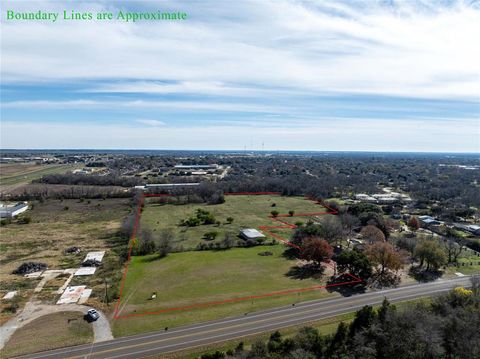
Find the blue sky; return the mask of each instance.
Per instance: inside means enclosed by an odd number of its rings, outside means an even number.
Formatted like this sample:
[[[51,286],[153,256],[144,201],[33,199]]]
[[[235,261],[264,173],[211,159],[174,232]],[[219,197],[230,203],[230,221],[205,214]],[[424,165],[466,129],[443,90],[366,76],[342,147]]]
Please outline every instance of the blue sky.
[[[201,149],[302,150],[480,152],[479,59],[480,7],[470,1],[367,1],[363,2],[298,0],[197,1],[174,0],[170,1],[79,1],[5,2],[2,8],[1,125],[1,148]],[[56,22],[5,22],[4,8],[19,11],[119,11],[187,11],[190,18],[184,22]]]

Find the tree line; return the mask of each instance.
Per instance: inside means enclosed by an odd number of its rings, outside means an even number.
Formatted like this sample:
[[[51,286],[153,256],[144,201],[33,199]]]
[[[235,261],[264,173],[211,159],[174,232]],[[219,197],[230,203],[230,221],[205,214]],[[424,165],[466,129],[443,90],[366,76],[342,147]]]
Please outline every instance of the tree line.
[[[480,279],[474,276],[470,290],[460,287],[429,302],[422,302],[402,308],[398,308],[385,299],[379,308],[366,306],[357,311],[351,323],[341,322],[334,334],[325,335],[313,327],[303,327],[294,336],[285,337],[278,331],[271,334],[268,340],[258,339],[248,346],[243,342],[226,351],[218,351],[202,355],[200,359],[219,359],[223,358],[240,359],[351,359],[457,359],[476,359],[480,357]]]

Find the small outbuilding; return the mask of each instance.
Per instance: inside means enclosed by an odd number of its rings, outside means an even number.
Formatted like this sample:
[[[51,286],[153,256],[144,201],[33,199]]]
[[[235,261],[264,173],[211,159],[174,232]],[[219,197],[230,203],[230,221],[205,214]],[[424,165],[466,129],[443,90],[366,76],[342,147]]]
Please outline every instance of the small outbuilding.
[[[241,229],[240,232],[239,236],[244,239],[247,240],[253,240],[263,238],[266,236],[256,229],[251,228],[247,228],[245,229]]]
[[[12,218],[28,210],[29,207],[27,202],[17,202],[19,203],[10,204],[0,203],[0,218]]]

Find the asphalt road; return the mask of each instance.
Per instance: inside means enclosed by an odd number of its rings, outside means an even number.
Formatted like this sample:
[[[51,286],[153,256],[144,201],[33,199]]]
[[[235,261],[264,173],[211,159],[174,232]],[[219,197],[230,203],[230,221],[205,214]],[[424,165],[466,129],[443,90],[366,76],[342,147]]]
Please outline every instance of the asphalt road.
[[[447,280],[440,280],[431,283],[410,285],[397,288],[354,295],[354,296],[305,302],[294,306],[282,307],[260,312],[252,313],[242,316],[171,329],[167,331],[162,331],[121,338],[95,344],[77,346],[33,354],[21,358],[71,358],[140,358],[179,351],[240,338],[291,326],[300,325],[354,311],[368,304],[373,305],[380,304],[386,296],[391,302],[408,300],[438,294],[458,286],[466,286],[470,285],[469,276]]]

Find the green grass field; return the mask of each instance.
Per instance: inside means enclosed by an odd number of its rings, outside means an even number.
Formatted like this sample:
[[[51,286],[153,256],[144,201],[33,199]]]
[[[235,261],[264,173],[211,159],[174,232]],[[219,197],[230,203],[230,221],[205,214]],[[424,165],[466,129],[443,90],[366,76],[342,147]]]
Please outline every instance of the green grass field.
[[[247,248],[236,248],[224,251],[198,251],[169,254],[166,258],[158,259],[154,256],[133,257],[130,264],[120,307],[120,315],[157,311],[162,309],[262,294],[277,291],[323,285],[331,273],[327,273],[321,278],[296,279],[286,275],[297,261],[285,259],[282,255],[285,248],[283,245],[249,247]],[[237,302],[182,311],[176,311],[142,317],[132,317],[116,320],[114,326],[115,335],[125,335],[153,330],[166,326],[175,326],[235,315],[267,308],[335,295],[322,289],[312,291]],[[257,253],[271,251],[273,256],[261,256]],[[150,300],[151,292],[157,292],[156,300]]]
[[[241,228],[257,228],[263,226],[281,225],[281,223],[275,222],[268,217],[273,209],[282,214],[287,214],[291,209],[297,213],[306,213],[327,211],[324,207],[302,197],[264,196],[225,196],[225,203],[216,205],[188,204],[184,205],[158,204],[155,199],[147,199],[142,215],[141,224],[144,228],[149,228],[155,232],[170,228],[174,232],[176,245],[180,245],[186,248],[193,248],[200,243],[209,243],[203,239],[206,232],[218,231],[217,241],[222,240],[226,232],[237,236]],[[198,208],[206,210],[213,214],[217,220],[221,222],[220,226],[214,225],[202,225],[195,227],[179,226],[179,222],[193,215]],[[281,218],[292,224],[298,221],[307,221],[308,217]],[[235,218],[232,224],[227,224],[227,217]],[[291,231],[286,230],[287,238]],[[267,240],[274,239],[267,236]]]
[[[201,251],[174,253],[163,259],[158,259],[156,255],[132,258],[129,268],[121,303],[119,315],[157,311],[163,309],[251,296],[284,290],[324,285],[329,273],[319,279],[295,279],[287,274],[296,262],[282,257],[286,246],[278,244],[261,246],[250,248],[238,248],[222,251]],[[190,204],[185,205],[161,204],[155,199],[147,199],[142,213],[141,224],[142,228],[148,228],[155,232],[167,229],[172,230],[175,236],[174,245],[193,249],[197,244],[210,242],[203,239],[205,232],[215,231],[219,233],[216,241],[221,241],[226,233],[230,233],[236,238],[241,228],[258,228],[262,226],[274,226],[283,224],[271,220],[269,216],[272,209],[286,215],[292,209],[296,214],[327,211],[324,207],[302,197],[265,196],[227,196],[224,204],[214,205]],[[215,319],[322,297],[334,294],[321,289],[313,291],[236,302],[181,311],[173,311],[146,317],[132,317],[115,321],[114,327],[115,335],[126,335],[153,330],[166,326],[176,326],[201,321]],[[220,221],[220,225],[202,225],[195,227],[179,226],[180,221],[192,216],[198,208],[209,211]],[[292,228],[280,228],[270,230],[288,240],[291,236]],[[281,219],[293,224],[298,220],[307,221],[308,217],[288,217]],[[257,253],[271,251],[273,256],[261,256]],[[149,299],[153,292],[157,292],[157,297],[154,301]],[[234,217],[233,223],[227,224],[227,217]],[[268,243],[272,243],[272,239],[266,234]]]
[[[79,164],[49,165],[21,164],[2,164],[0,167],[0,184],[3,186],[7,186],[30,183],[32,180],[40,178],[45,175],[52,174],[66,173],[67,172],[84,166]]]

